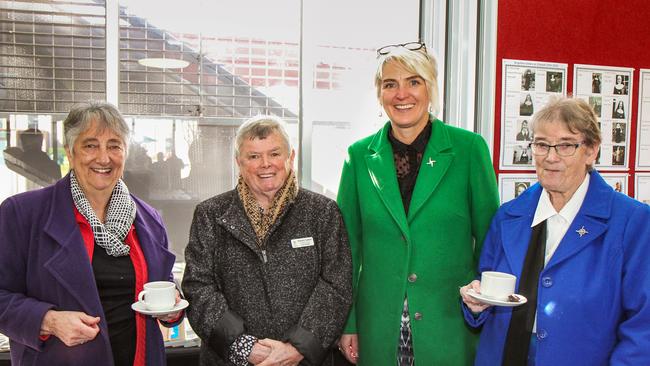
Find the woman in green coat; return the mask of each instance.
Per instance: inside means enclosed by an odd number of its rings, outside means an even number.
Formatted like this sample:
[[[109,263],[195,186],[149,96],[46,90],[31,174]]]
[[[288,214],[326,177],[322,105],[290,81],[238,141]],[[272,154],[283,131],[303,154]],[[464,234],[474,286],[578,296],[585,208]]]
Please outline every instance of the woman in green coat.
[[[468,131],[447,125],[434,117],[438,109],[438,96],[436,62],[421,42],[383,47],[378,50],[378,67],[375,80],[379,100],[390,120],[380,131],[351,145],[348,150],[349,156],[344,166],[337,199],[348,231],[353,256],[354,276],[354,302],[339,347],[350,362],[368,366],[437,365],[470,365],[474,358],[475,334],[465,325],[459,304],[458,286],[473,280],[481,245],[493,214],[498,206],[496,180],[486,143],[481,137]]]

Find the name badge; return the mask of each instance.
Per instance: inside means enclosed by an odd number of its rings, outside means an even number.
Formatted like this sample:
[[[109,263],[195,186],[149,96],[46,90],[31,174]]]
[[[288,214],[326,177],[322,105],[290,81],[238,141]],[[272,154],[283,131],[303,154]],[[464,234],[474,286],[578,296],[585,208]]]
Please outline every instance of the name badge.
[[[313,237],[308,237],[304,238],[292,239],[291,242],[292,248],[300,248],[305,247],[314,246],[314,242]]]

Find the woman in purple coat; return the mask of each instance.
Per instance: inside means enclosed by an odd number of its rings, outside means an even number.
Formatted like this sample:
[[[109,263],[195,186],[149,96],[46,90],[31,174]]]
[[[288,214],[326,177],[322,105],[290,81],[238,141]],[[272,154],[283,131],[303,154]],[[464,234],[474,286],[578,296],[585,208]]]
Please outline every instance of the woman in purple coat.
[[[134,312],[130,307],[145,282],[170,279],[175,256],[167,250],[167,235],[159,214],[149,206],[130,194],[121,177],[123,173],[129,134],[128,126],[115,106],[103,103],[88,103],[74,107],[64,122],[65,148],[71,169],[70,173],[53,185],[39,190],[23,193],[6,199],[0,206],[0,331],[10,337],[11,365],[85,365],[102,366],[121,365],[165,365],[164,346],[157,322],[154,318]],[[178,312],[160,318],[169,326],[180,320],[182,314]]]

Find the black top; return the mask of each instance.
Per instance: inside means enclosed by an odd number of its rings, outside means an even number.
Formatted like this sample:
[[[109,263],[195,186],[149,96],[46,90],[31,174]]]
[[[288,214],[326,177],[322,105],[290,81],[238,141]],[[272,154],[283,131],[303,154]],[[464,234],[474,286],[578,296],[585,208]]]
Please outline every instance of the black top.
[[[136,338],[135,312],[130,308],[135,298],[135,271],[130,256],[114,257],[108,255],[105,249],[95,244],[92,263],[94,273],[100,299],[106,318],[114,362],[114,366],[132,366],[135,358]]]
[[[410,145],[406,145],[395,138],[391,129],[389,132],[388,137],[392,147],[397,177],[404,208],[406,214],[408,214],[411,199],[416,182],[423,155],[431,135],[432,127],[431,121],[425,127]]]

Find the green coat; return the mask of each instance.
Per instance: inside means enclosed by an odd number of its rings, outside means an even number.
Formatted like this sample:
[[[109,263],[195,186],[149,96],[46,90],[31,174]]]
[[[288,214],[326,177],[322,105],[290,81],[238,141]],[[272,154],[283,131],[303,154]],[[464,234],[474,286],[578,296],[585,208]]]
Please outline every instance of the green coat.
[[[441,121],[432,119],[432,133],[424,154],[414,190],[408,215],[405,215],[397,180],[391,144],[388,139],[389,122],[377,133],[352,144],[348,150],[349,156],[344,166],[337,198],[349,235],[353,258],[355,300],[344,332],[359,334],[359,366],[395,366],[403,301],[408,298],[416,365],[469,365],[473,363],[476,335],[463,321],[458,288],[475,278],[480,249],[491,219],[499,204],[495,177],[486,143],[480,136],[465,130],[446,125]]]

